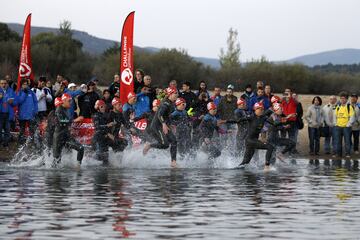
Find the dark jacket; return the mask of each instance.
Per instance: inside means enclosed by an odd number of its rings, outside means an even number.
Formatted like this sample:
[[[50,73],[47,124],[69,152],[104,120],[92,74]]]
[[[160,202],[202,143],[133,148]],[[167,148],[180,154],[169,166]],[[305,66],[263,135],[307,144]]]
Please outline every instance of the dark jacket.
[[[112,99],[119,90],[120,88],[120,83],[116,82],[112,82],[108,89],[110,92]]]
[[[182,92],[180,93],[180,97],[185,99],[186,103],[186,109],[184,110],[188,110],[190,108],[194,108],[196,102],[197,96],[191,91],[187,92]]]
[[[96,111],[94,107],[95,107],[95,102],[100,99],[99,95],[95,92],[87,92],[87,93],[78,97],[78,103],[80,111],[80,112],[79,116],[83,116],[85,118],[91,118],[92,116]]]
[[[217,113],[220,119],[225,120],[232,120],[234,117],[234,111],[236,110],[237,106],[237,97],[236,97],[232,95],[230,101],[229,101],[227,96],[224,96],[221,100],[218,106],[218,113]]]

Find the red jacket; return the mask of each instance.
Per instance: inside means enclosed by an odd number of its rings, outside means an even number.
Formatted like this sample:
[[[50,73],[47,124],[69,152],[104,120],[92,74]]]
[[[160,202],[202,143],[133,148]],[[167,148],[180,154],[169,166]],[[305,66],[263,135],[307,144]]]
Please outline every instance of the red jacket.
[[[292,98],[290,98],[289,102],[286,102],[285,98],[284,100],[283,98],[282,104],[283,112],[285,115],[296,114],[297,105],[296,101]],[[292,117],[287,120],[289,121],[296,121],[296,117]]]

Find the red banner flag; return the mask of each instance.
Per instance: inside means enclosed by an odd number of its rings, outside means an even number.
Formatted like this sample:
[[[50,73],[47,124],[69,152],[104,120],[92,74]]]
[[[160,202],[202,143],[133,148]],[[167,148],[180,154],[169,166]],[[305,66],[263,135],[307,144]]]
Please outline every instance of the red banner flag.
[[[121,81],[120,86],[120,98],[122,103],[125,104],[127,101],[127,96],[129,93],[134,91],[133,70],[134,72],[133,59],[133,40],[134,20],[134,16],[135,12],[133,10],[127,17],[125,21],[123,26],[121,39],[120,66]]]
[[[28,78],[33,82],[34,78],[32,69],[31,48],[31,42],[30,44],[31,36],[31,14],[29,14],[27,18],[24,26],[22,43],[20,57],[20,61],[18,73],[18,79],[17,90],[19,90],[21,86],[20,83],[22,78]]]

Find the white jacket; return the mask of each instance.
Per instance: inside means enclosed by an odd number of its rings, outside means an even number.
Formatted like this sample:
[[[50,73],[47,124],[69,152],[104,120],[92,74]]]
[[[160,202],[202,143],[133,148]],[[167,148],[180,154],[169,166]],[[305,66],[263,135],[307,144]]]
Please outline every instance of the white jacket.
[[[336,104],[332,105],[330,103],[323,106],[323,108],[324,120],[327,126],[328,125],[330,127],[334,127],[336,124],[334,117],[334,113],[336,108]]]
[[[52,97],[50,93],[50,89],[49,89],[45,87],[43,89],[33,88],[32,90],[35,94],[37,98],[38,102],[38,112],[42,112],[47,110],[47,107],[46,102],[50,102],[52,101]]]
[[[354,116],[355,114],[354,118],[355,116],[355,120],[352,126],[352,130],[355,131],[356,131],[360,130],[360,109],[358,105],[359,104],[354,104],[356,105],[351,105],[353,106],[355,111],[353,112],[355,112]]]
[[[308,123],[308,126],[312,128],[318,128],[322,126],[324,121],[323,109],[319,106],[319,108],[315,108],[314,104],[313,106],[312,104],[308,109],[306,113],[305,118]],[[319,111],[319,117],[317,120],[317,111]]]

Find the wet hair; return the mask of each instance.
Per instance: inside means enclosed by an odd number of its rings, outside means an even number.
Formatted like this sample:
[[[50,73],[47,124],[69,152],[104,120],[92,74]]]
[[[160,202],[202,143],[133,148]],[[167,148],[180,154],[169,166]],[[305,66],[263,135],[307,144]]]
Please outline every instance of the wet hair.
[[[315,96],[312,101],[312,104],[314,104],[316,99],[319,101],[319,105],[322,105],[322,101],[321,97],[317,96]]]

